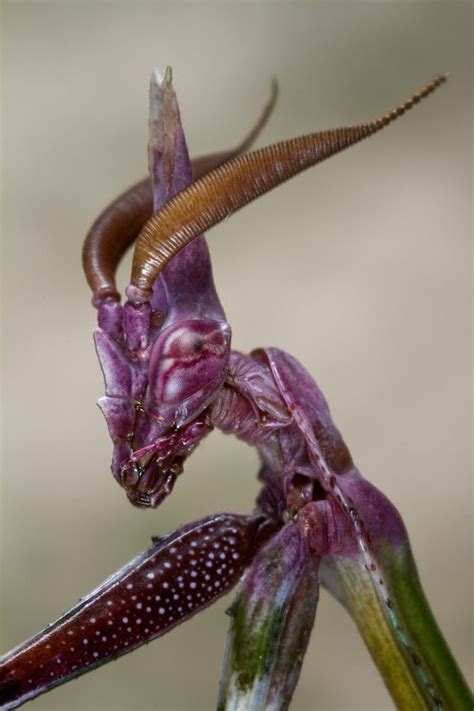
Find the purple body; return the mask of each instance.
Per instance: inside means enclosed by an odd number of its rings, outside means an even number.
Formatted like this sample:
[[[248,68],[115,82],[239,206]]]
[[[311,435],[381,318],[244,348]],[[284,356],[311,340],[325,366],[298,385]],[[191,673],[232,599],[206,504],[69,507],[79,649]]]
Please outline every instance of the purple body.
[[[155,508],[171,491],[188,455],[214,427],[239,438],[259,450],[261,488],[254,515],[217,514],[168,535],[100,586],[52,626],[6,656],[0,663],[0,708],[11,709],[38,694],[161,635],[229,590],[246,570],[239,599],[245,601],[247,622],[264,614],[260,606],[277,599],[282,622],[274,668],[264,671],[271,688],[251,687],[272,703],[289,699],[297,680],[318,599],[318,569],[322,560],[338,557],[363,563],[381,600],[386,597],[379,569],[380,546],[402,547],[408,538],[395,507],[357,471],[341,435],[332,420],[326,400],[309,374],[293,357],[275,348],[258,349],[248,356],[231,350],[231,332],[214,287],[208,248],[202,235],[177,254],[155,281],[151,301],[142,305],[129,300],[123,307],[115,301],[99,302],[95,343],[105,381],[105,396],[99,400],[113,443],[112,473],[135,505]],[[168,77],[156,77],[152,87],[149,154],[155,209],[192,182],[191,168],[175,95]],[[302,650],[289,675],[284,676],[297,639]],[[322,573],[322,582],[331,587],[331,579]]]
[[[337,428],[332,421],[327,401],[307,371],[292,356],[274,348],[258,349],[249,356],[230,349],[231,332],[214,287],[208,249],[204,237],[199,236],[172,259],[155,281],[151,302],[142,305],[127,301],[113,329],[100,328],[94,336],[106,383],[106,397],[99,401],[114,443],[112,471],[134,504],[155,507],[169,494],[187,456],[214,427],[257,448],[261,461],[260,479],[264,485],[257,500],[258,510],[266,515],[270,527],[277,528],[291,520],[302,535],[293,537],[293,546],[303,546],[318,562],[322,556],[339,555],[362,561],[379,587],[377,546],[384,542],[400,545],[407,537],[396,508],[374,487],[361,477]],[[174,91],[166,77],[156,77],[152,83],[149,156],[155,210],[192,181],[191,167]]]
[[[347,448],[332,421],[327,402],[307,371],[291,356],[276,349],[260,349],[248,356],[230,350],[231,331],[214,287],[211,264],[205,237],[199,236],[174,257],[155,281],[151,302],[142,305],[129,300],[120,311],[114,303],[114,328],[99,327],[94,337],[106,384],[106,396],[99,401],[114,443],[113,472],[134,504],[155,507],[169,494],[187,456],[214,427],[237,436],[259,450],[267,488],[273,491],[276,508],[272,515],[304,521],[303,527],[317,532],[311,534],[312,545],[319,554],[341,551],[353,555],[368,555],[369,546],[363,524],[355,513],[358,488],[364,487],[363,503],[377,498],[376,509],[384,497],[364,482],[356,471]],[[149,160],[155,211],[192,182],[192,171],[176,98],[169,76],[155,76],[151,89]],[[99,307],[99,323],[107,324],[101,316],[110,303]],[[321,521],[317,526],[308,526],[308,521]],[[398,529],[394,523],[392,533],[396,537]]]

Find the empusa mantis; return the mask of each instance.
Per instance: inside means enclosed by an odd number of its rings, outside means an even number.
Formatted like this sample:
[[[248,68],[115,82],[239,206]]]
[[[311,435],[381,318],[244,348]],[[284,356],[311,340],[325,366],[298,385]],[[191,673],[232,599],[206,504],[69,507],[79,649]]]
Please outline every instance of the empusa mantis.
[[[161,539],[102,584],[64,616],[0,660],[0,699],[3,709],[11,709],[166,632],[231,589],[244,576],[234,605],[218,704],[221,709],[287,709],[299,675],[317,605],[319,580],[349,608],[399,708],[471,708],[471,695],[433,619],[418,580],[403,523],[394,506],[359,474],[331,417],[324,397],[304,368],[290,355],[273,348],[259,349],[248,356],[231,350],[231,331],[213,284],[208,248],[202,233],[247,203],[301,171],[385,127],[446,80],[441,75],[399,107],[374,122],[310,135],[242,156],[270,112],[275,93],[255,129],[238,149],[190,163],[169,70],[152,78],[149,152],[151,177],[124,194],[97,219],[84,245],[84,266],[99,315],[95,341],[106,384],[106,395],[99,402],[114,444],[112,471],[133,504],[155,508],[171,491],[188,455],[214,427],[236,435],[259,450],[262,488],[252,515],[220,514],[189,524]],[[127,302],[121,307],[114,273],[124,251],[137,238]]]

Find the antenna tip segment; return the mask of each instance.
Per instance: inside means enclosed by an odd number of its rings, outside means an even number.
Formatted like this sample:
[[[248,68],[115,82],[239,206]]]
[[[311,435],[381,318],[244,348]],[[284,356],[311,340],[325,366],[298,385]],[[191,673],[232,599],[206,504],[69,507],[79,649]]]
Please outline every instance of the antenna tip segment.
[[[450,73],[440,73],[436,75],[427,86],[428,93],[430,93],[439,87],[447,81]]]
[[[442,73],[436,74],[432,82],[433,85],[439,86],[444,83],[447,82],[449,76],[449,72],[446,72]]]
[[[419,99],[429,95],[447,81],[448,77],[448,73],[440,73],[435,76],[432,81],[427,84],[424,89],[417,94],[414,95],[415,100],[419,100]]]
[[[278,97],[279,93],[279,83],[277,78],[275,75],[271,77],[270,88],[271,98],[270,100],[273,105],[276,101]]]

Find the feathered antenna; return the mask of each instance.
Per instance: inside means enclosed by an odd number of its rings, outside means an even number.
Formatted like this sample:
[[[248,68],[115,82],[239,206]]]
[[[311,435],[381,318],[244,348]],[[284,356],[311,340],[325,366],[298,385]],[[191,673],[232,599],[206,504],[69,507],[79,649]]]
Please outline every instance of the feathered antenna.
[[[423,98],[430,94],[446,81],[447,75],[439,75],[397,108],[373,121],[353,126],[314,133],[275,144],[248,154],[238,156],[205,175],[168,201],[145,225],[139,235],[134,253],[131,284],[126,291],[131,301],[145,301],[150,295],[153,282],[160,271],[186,244],[242,207],[297,174],[379,131],[410,109]]]

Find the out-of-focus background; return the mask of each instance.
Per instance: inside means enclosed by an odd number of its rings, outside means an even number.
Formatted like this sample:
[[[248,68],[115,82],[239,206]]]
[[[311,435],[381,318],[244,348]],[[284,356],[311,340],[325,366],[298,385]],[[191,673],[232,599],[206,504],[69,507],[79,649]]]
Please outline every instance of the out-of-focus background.
[[[271,76],[278,76],[281,92],[275,114],[258,145],[311,131],[374,118],[406,98],[439,71],[450,71],[449,83],[393,127],[295,180],[236,215],[209,235],[216,282],[234,332],[234,348],[246,351],[258,345],[276,345],[293,353],[307,366],[327,396],[335,418],[362,472],[397,504],[407,524],[424,586],[444,633],[466,673],[470,668],[470,313],[471,63],[472,14],[468,3],[344,2],[18,2],[3,2],[4,246],[2,539],[2,652],[39,630],[149,543],[150,537],[214,511],[250,511],[256,492],[257,455],[244,445],[215,432],[192,457],[173,494],[158,511],[142,512],[131,507],[109,473],[111,447],[102,416],[94,404],[104,389],[92,342],[95,315],[80,265],[81,244],[88,227],[105,204],[146,172],[147,86],[151,68],[172,65],[191,153],[195,155],[232,146],[251,126],[268,95]],[[231,595],[162,639],[33,702],[31,709],[71,711],[201,710],[214,708]],[[323,591],[309,650],[293,705],[294,711],[390,709],[391,701],[348,615]],[[124,266],[119,281],[124,287],[128,274]]]

